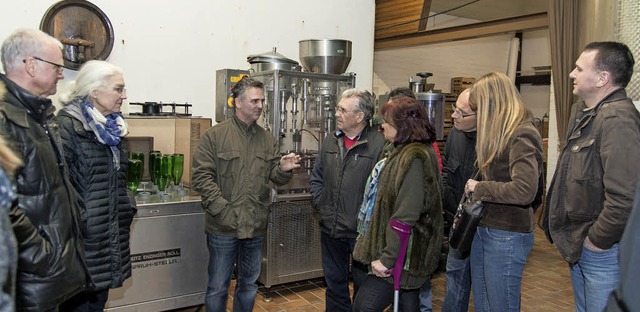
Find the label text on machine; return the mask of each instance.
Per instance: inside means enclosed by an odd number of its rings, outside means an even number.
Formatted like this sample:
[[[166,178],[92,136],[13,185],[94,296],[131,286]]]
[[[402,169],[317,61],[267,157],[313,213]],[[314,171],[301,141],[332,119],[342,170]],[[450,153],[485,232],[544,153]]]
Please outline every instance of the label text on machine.
[[[181,250],[180,248],[164,250],[150,252],[135,254],[131,255],[132,269],[144,268],[161,266],[180,262]]]

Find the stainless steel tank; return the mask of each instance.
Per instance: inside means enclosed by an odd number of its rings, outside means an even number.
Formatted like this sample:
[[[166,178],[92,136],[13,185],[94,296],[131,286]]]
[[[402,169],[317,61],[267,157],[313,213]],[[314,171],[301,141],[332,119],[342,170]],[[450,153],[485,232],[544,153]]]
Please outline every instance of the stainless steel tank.
[[[249,55],[247,58],[247,62],[251,63],[251,70],[254,72],[259,72],[278,69],[283,70],[287,70],[300,71],[301,67],[297,61],[290,59],[281,54],[277,52],[275,46],[271,51],[260,54]]]
[[[426,92],[431,91],[434,85],[435,84],[427,84],[427,78],[433,75],[432,73],[426,72],[418,72],[420,73],[416,73],[416,74],[419,78],[410,77],[409,82],[409,87],[412,91],[415,95],[415,93]]]
[[[299,41],[299,58],[305,71],[314,73],[333,74],[343,74],[346,70],[351,60],[352,46],[352,42],[348,40],[334,39],[309,39]]]
[[[439,93],[434,93],[430,91],[428,92],[421,92],[415,94],[416,98],[419,102],[423,104],[426,109],[428,114],[429,120],[434,127],[436,132],[436,139],[441,141],[444,137],[444,95]]]

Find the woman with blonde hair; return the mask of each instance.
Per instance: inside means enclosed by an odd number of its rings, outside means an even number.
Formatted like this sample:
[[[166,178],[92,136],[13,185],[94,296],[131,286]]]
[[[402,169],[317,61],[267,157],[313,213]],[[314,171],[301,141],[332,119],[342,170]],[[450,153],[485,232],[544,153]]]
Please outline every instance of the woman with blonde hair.
[[[520,294],[522,274],[528,255],[533,245],[533,236],[534,223],[532,206],[538,190],[539,178],[542,172],[542,140],[517,90],[509,78],[503,73],[493,72],[482,77],[472,87],[469,100],[472,106],[477,107],[477,166],[481,175],[481,180],[469,179],[465,187],[465,193],[483,202],[486,212],[479,225],[472,244],[470,255],[473,300],[475,311],[520,311]]]

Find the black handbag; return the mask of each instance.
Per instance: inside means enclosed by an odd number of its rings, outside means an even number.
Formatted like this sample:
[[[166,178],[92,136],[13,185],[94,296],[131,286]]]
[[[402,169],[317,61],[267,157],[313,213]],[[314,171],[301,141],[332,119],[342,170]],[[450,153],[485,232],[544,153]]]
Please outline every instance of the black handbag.
[[[473,239],[479,223],[484,214],[484,204],[480,201],[472,201],[470,196],[463,195],[455,216],[449,237],[449,243],[450,247],[454,248],[464,255],[469,253]]]

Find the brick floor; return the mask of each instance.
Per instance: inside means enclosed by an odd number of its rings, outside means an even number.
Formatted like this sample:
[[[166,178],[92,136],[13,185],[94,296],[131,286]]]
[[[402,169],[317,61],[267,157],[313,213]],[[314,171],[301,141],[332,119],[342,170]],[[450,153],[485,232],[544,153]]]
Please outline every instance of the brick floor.
[[[554,246],[549,244],[541,230],[536,228],[534,246],[529,257],[523,274],[522,291],[522,311],[574,311],[573,293],[567,264],[562,260]],[[254,311],[325,311],[324,300],[325,290],[322,279],[315,279],[295,283],[273,286],[270,292],[271,301],[265,301],[265,289],[261,287],[257,296]],[[445,289],[445,277],[443,272],[437,272],[432,279],[433,295],[433,311],[441,311]],[[188,309],[182,309],[177,311],[204,311],[204,307],[193,307]],[[231,311],[232,305],[233,281],[230,290],[230,298],[228,304],[228,311]],[[471,303],[469,311],[474,311]]]

